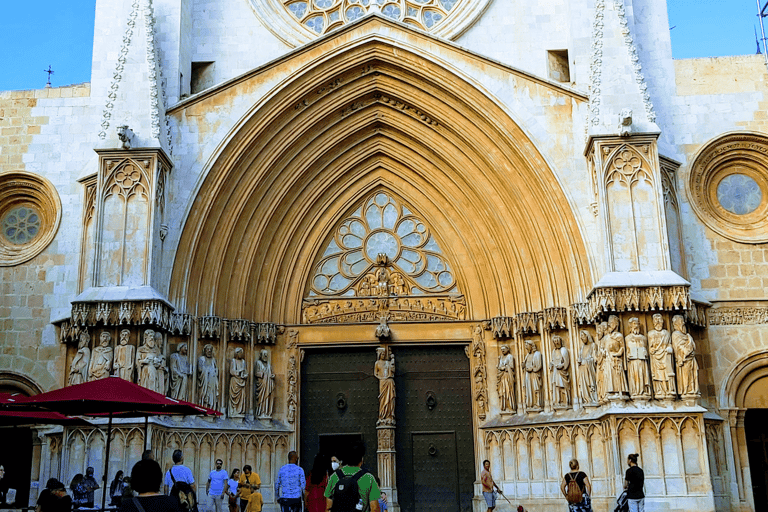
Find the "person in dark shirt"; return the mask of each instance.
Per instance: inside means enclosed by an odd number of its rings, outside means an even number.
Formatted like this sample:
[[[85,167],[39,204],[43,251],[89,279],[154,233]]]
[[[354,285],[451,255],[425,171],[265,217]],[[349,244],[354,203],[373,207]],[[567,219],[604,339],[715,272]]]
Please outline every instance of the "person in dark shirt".
[[[87,507],[88,499],[88,489],[84,482],[84,474],[78,473],[73,478],[70,484],[70,489],[72,493],[73,504],[75,509],[83,507]]]
[[[119,512],[182,512],[177,499],[160,493],[160,489],[164,475],[159,465],[155,460],[145,459],[136,463],[132,469],[130,484],[137,497],[133,498],[123,498]]]
[[[70,512],[72,508],[72,501],[71,497],[67,495],[65,485],[54,477],[48,480],[45,489],[41,492],[36,505],[36,512]]]
[[[639,454],[630,454],[628,457],[628,468],[625,475],[624,488],[627,492],[629,512],[644,512],[644,472],[637,464]]]
[[[88,508],[93,508],[95,499],[95,490],[99,489],[100,487],[94,476],[94,467],[88,467],[86,471],[86,475],[83,480],[83,484],[84,484],[88,491],[87,501],[86,506]]]

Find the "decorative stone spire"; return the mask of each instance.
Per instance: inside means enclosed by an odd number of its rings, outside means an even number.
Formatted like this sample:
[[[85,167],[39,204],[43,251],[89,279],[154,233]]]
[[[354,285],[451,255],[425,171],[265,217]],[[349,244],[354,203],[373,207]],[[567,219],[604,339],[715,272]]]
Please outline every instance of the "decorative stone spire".
[[[595,0],[592,40],[590,72],[590,96],[588,120],[588,136],[615,135],[627,136],[633,133],[657,133],[659,129],[655,122],[656,116],[642,71],[637,49],[634,43],[625,8],[624,0]]]
[[[152,0],[132,0],[126,11],[123,34],[116,61],[108,63],[114,70],[106,95],[98,136],[101,141],[114,142],[114,146],[119,147],[117,128],[122,125],[130,126],[136,136],[133,143],[137,147],[161,147],[170,153],[170,138],[165,113],[165,98],[156,42],[154,9]],[[115,45],[115,41],[105,43]]]

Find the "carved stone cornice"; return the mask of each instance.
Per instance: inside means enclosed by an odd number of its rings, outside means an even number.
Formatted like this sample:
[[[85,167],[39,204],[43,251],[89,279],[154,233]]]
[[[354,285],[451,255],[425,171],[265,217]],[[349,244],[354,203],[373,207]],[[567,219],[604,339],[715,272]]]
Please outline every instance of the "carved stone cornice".
[[[544,312],[523,312],[515,316],[515,330],[518,334],[527,333],[539,333],[539,320],[542,316]]]
[[[71,318],[68,322],[70,326],[89,327],[98,325],[107,326],[138,325],[151,326],[163,330],[169,330],[173,307],[161,300],[140,300],[136,301],[112,301],[72,302]]]
[[[466,304],[463,296],[425,295],[426,296],[376,297],[355,297],[332,299],[305,299],[303,306],[303,323],[307,324],[328,323],[378,323],[382,315],[388,315],[388,322],[407,321],[459,321],[465,319]]]
[[[708,317],[709,325],[761,325],[768,324],[768,307],[742,306],[735,306],[733,307],[713,307],[708,312]]]
[[[567,318],[567,309],[563,307],[554,307],[550,308],[546,308],[543,312],[544,325],[550,330],[561,329],[567,329],[568,325]]]
[[[269,344],[274,345],[276,342],[278,330],[277,324],[264,322],[260,323],[251,323],[255,336],[256,342],[262,344]]]
[[[235,319],[233,320],[227,320],[226,322],[228,329],[230,339],[233,339],[241,341],[250,341],[252,336],[251,331],[251,321],[240,319]]]
[[[202,338],[220,338],[222,331],[222,320],[220,317],[211,315],[198,317],[198,322],[199,336]]]
[[[571,304],[572,319],[578,324],[591,324],[610,313],[634,311],[643,312],[674,311],[685,316],[686,323],[700,327],[707,327],[706,305],[702,303],[692,300],[687,286],[647,286],[645,287],[607,287],[594,289],[589,295],[586,302]]]
[[[497,338],[508,338],[513,336],[514,332],[514,326],[515,318],[510,316],[499,316],[491,319],[490,322],[490,328],[494,337]]]
[[[172,313],[170,319],[170,323],[169,330],[172,334],[189,335],[192,333],[192,316],[188,314]]]

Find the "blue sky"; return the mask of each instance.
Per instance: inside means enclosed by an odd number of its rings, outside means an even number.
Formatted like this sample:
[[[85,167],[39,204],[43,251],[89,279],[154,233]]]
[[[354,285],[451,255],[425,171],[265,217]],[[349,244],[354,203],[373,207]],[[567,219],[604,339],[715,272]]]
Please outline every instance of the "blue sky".
[[[55,87],[90,81],[91,59],[95,0],[33,0],[25,2],[20,0],[3,0],[0,30],[0,90],[43,88],[47,77],[44,71],[50,65],[54,71],[51,82]],[[757,12],[757,0],[668,0],[669,19],[671,30],[673,54],[674,58],[682,58],[753,54],[756,49],[754,27],[759,31]],[[767,0],[759,0],[763,6]],[[500,3],[506,0],[493,0]]]

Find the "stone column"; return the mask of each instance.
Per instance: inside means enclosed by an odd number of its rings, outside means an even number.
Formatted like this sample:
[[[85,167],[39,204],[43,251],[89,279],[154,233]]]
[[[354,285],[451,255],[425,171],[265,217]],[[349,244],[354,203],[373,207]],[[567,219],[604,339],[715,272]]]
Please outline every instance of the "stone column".
[[[380,487],[382,491],[387,493],[391,509],[394,511],[399,509],[395,478],[396,474],[395,432],[395,426],[378,424],[377,429],[378,447],[377,451],[378,473],[381,483]]]

